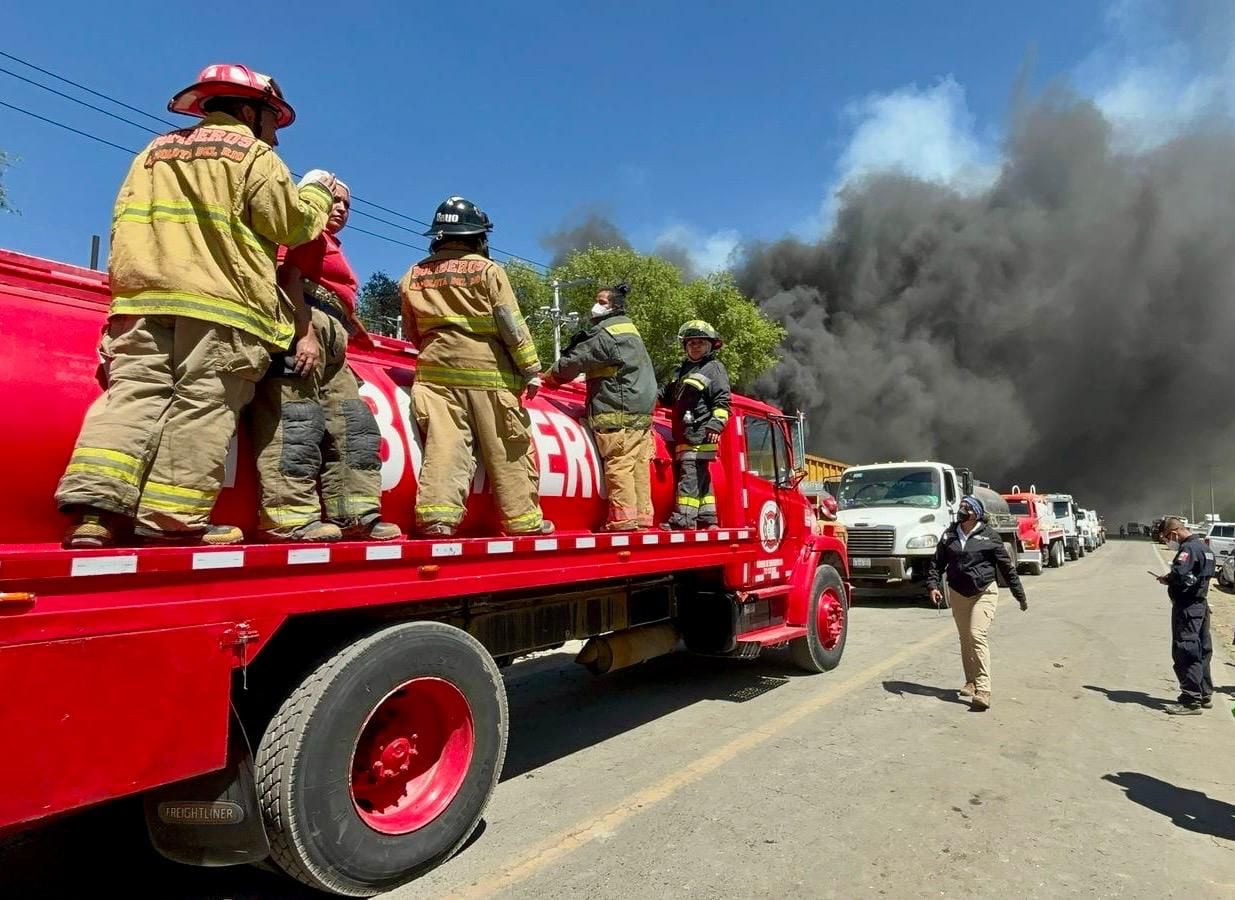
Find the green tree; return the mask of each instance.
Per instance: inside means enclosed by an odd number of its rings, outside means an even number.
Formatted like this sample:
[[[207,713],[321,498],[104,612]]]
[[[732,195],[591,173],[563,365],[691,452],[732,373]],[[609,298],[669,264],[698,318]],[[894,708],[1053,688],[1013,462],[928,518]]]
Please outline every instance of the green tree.
[[[691,318],[704,318],[716,326],[726,341],[720,355],[735,385],[747,385],[778,361],[777,348],[784,336],[783,327],[767,318],[751,300],[742,295],[731,276],[724,272],[684,284],[679,269],[667,261],[626,248],[594,248],[575,252],[545,277],[521,263],[507,266],[522,309],[531,324],[541,357],[546,366],[552,361],[552,330],[538,311],[552,302],[552,278],[566,281],[583,278],[593,279],[592,283],[562,289],[562,309],[578,313],[581,325],[587,324],[596,289],[625,281],[632,285],[627,310],[643,335],[659,379],[666,378],[683,357],[676,335],[680,324]],[[568,340],[572,329],[563,330],[563,344]]]
[[[357,314],[367,330],[373,333],[394,337],[400,336],[401,301],[397,282],[384,272],[378,270],[366,280],[359,293],[357,307]]]

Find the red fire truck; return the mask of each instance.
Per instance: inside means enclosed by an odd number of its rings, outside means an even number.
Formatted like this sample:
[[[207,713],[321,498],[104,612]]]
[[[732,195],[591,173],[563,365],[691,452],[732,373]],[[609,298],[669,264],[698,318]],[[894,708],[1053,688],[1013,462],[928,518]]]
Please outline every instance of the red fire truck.
[[[68,552],[58,545],[66,523],[51,499],[87,406],[101,391],[95,350],[109,300],[106,277],[89,270],[0,250],[0,461],[6,487],[0,526],[0,724],[0,828],[14,829],[123,795],[144,794],[150,836],[162,854],[186,863],[217,865],[272,860],[289,874],[319,889],[346,895],[370,895],[422,874],[450,857],[470,837],[499,778],[506,746],[507,707],[500,667],[523,654],[587,638],[578,660],[603,673],[676,649],[749,659],[766,647],[787,646],[793,663],[810,671],[830,670],[840,662],[846,638],[848,594],[845,546],[830,525],[817,521],[799,487],[804,458],[799,421],[764,403],[738,395],[713,470],[721,527],[712,531],[604,533],[603,477],[595,442],[584,424],[581,386],[543,392],[530,404],[544,510],[559,530],[547,537],[499,537],[483,471],[475,478],[465,533],[450,540],[221,547],[137,547]],[[370,349],[356,349],[352,362],[382,429],[383,516],[409,527],[422,446],[408,410],[416,351],[398,340],[374,338]],[[243,430],[234,446],[216,516],[256,534],[255,475]],[[653,480],[658,522],[667,516],[673,493],[668,421],[658,414]]]
[[[1063,527],[1055,518],[1052,505],[1044,494],[1037,493],[1036,486],[1031,486],[1028,492],[1022,491],[1019,485],[1014,485],[1011,492],[1001,495],[1007,502],[1010,513],[1016,516],[1018,521],[1017,548],[1019,561],[1030,575],[1041,575],[1045,566],[1056,568],[1063,566],[1065,561],[1065,532]]]

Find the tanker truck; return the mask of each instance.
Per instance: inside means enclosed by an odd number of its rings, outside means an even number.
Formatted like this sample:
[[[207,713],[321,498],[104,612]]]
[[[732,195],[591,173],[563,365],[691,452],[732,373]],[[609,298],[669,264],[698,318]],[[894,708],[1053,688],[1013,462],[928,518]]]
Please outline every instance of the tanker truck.
[[[465,528],[453,538],[325,545],[123,546],[93,550],[61,549],[66,523],[51,498],[84,414],[102,390],[95,352],[111,296],[102,273],[0,250],[0,431],[0,467],[9,474],[0,531],[0,734],[0,834],[126,795],[143,795],[150,838],[163,856],[192,865],[271,864],[314,889],[353,897],[380,893],[429,871],[456,853],[473,835],[501,774],[510,722],[501,667],[528,653],[584,639],[577,662],[603,674],[677,649],[746,661],[768,648],[784,648],[785,662],[816,674],[838,666],[845,645],[849,593],[838,525],[819,522],[799,485],[806,474],[802,420],[736,393],[712,469],[720,526],[714,530],[606,532],[603,464],[586,421],[583,383],[545,391],[529,402],[542,505],[559,530],[551,536],[502,536],[483,469],[473,481]],[[381,431],[382,516],[410,527],[423,447],[407,394],[416,374],[416,349],[403,341],[376,337],[347,351]],[[249,442],[242,428],[230,459],[216,517],[256,531],[257,486]],[[653,500],[661,522],[674,502],[669,411],[659,409],[654,421]]]
[[[1010,514],[1007,502],[987,485],[974,480],[971,471],[935,461],[907,461],[854,466],[845,470],[840,480],[838,521],[846,528],[852,586],[870,597],[882,594],[913,594],[924,598],[929,564],[943,531],[955,520],[961,497],[971,493],[985,504],[991,525],[999,532],[1014,566],[1018,563],[1016,518]]]

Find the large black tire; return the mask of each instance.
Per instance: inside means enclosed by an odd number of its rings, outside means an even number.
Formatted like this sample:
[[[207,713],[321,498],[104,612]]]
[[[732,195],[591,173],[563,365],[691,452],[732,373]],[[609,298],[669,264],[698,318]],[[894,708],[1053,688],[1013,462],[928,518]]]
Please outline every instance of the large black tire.
[[[353,896],[371,896],[425,873],[451,857],[472,834],[499,779],[506,748],[508,721],[505,687],[495,663],[481,644],[461,629],[433,621],[399,624],[357,641],[322,664],[295,689],[269,724],[257,751],[256,762],[259,790],[274,861],[288,874],[319,890]],[[471,760],[451,801],[433,819],[406,834],[388,834],[376,830],[360,817],[352,788],[352,755],[373,711],[389,697],[399,697],[400,687],[417,678],[446,683],[465,699],[473,730]]]
[[[790,641],[791,658],[796,666],[808,672],[817,673],[835,669],[841,660],[847,635],[849,605],[843,582],[835,567],[821,564],[818,568],[811,589],[811,597],[807,613],[807,635]],[[819,635],[819,605],[825,601],[825,595],[834,603],[839,601],[842,619],[839,636]]]
[[[1048,564],[1050,568],[1061,568],[1065,562],[1065,555],[1063,543],[1057,540],[1050,545],[1049,552],[1049,562]]]
[[[1027,574],[1034,576],[1039,576],[1043,574],[1043,565],[1040,553],[1039,553],[1037,558],[1024,563]]]

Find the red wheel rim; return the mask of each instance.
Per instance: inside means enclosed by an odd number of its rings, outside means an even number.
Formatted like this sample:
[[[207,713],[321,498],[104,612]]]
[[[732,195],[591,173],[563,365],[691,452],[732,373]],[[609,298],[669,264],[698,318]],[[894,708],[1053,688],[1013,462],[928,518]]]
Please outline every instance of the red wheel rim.
[[[845,628],[845,609],[843,601],[833,588],[828,588],[821,594],[817,607],[817,617],[816,622],[817,632],[821,645],[828,650],[834,649],[842,638]]]
[[[435,677],[412,678],[377,703],[363,726],[353,754],[351,772],[351,791],[355,808],[363,821],[376,831],[386,834],[405,834],[429,824],[448,807],[457,794],[469,770],[475,747],[474,724],[470,706],[462,693],[451,683]]]

